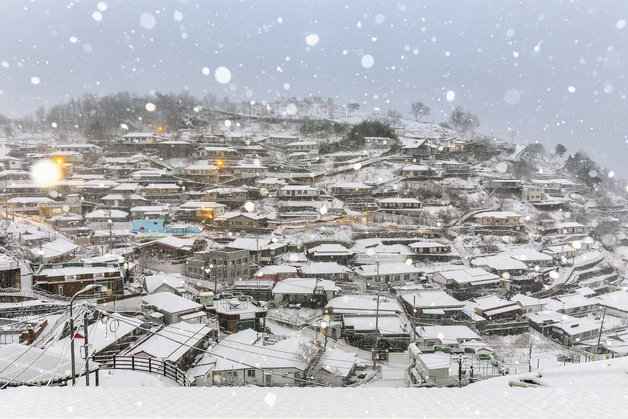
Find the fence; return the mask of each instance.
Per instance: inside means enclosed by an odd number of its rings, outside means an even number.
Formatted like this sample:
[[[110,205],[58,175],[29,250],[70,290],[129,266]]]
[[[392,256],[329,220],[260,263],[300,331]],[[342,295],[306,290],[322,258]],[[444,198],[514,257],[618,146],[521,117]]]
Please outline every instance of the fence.
[[[162,375],[173,380],[182,386],[187,387],[191,386],[189,380],[183,371],[174,364],[154,358],[149,357],[110,355],[98,355],[93,357],[94,361],[100,364],[100,369],[121,369],[141,371]]]

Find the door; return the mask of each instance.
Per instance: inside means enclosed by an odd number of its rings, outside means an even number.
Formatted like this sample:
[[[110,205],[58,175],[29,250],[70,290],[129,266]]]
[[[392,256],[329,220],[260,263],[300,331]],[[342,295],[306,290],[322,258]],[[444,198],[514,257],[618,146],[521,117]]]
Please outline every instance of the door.
[[[269,375],[265,375],[265,386],[272,386],[272,375],[268,374]]]

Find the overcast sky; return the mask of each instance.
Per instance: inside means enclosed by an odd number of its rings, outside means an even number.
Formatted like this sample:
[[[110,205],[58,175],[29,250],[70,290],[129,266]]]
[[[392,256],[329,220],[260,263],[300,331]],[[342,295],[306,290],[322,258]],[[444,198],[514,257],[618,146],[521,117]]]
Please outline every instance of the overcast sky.
[[[360,102],[366,110],[396,109],[408,116],[410,102],[420,100],[432,105],[435,121],[443,121],[453,106],[461,105],[480,116],[481,132],[509,138],[508,129],[518,131],[517,142],[541,141],[550,147],[561,141],[572,152],[582,148],[600,163],[628,177],[628,126],[626,68],[628,1],[477,0],[327,1],[136,0],[132,1],[0,0],[0,113],[15,117],[87,92],[105,94],[126,90],[142,94],[154,91],[179,91],[187,89],[195,96],[210,92],[240,100],[261,100],[284,96],[316,95],[335,98],[336,103]],[[218,83],[214,71],[221,66],[228,68],[232,77],[227,84]]]

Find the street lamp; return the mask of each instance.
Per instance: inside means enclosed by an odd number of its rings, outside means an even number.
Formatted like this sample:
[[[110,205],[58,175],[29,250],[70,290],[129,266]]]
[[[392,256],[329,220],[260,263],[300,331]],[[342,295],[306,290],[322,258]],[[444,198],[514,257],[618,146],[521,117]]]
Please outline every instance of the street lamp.
[[[86,286],[86,287],[74,294],[70,301],[69,309],[70,313],[70,342],[71,362],[72,384],[74,387],[75,383],[75,364],[74,341],[74,324],[73,313],[72,306],[73,308],[73,303],[76,297],[92,290],[99,288],[99,285],[94,284],[90,284]],[[89,370],[85,373],[89,374]]]

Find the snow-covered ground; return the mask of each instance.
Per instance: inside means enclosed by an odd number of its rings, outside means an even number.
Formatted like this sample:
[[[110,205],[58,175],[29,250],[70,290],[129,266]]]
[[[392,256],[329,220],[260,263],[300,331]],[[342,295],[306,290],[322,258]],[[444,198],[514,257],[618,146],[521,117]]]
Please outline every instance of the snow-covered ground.
[[[533,417],[573,418],[582,417],[622,418],[628,408],[626,393],[628,386],[628,357],[542,371],[542,378],[535,379],[542,384],[537,388],[510,387],[508,383],[519,381],[521,377],[510,376],[500,377],[461,388],[327,388],[273,388],[251,387],[168,388],[152,387],[148,388],[84,387],[79,388],[59,387],[33,388],[21,387],[4,390],[0,399],[3,417],[63,417],[96,416],[105,417],[170,416],[291,417]]]

